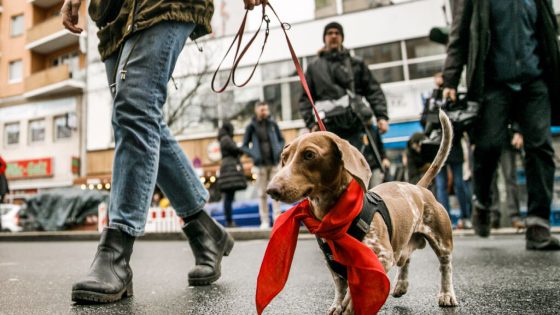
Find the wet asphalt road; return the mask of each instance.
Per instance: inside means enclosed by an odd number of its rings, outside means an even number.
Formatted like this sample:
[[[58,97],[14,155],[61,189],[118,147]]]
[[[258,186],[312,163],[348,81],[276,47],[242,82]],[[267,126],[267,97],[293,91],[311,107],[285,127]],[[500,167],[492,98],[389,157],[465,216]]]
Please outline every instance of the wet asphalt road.
[[[74,305],[70,300],[70,289],[73,282],[86,272],[96,249],[96,242],[0,242],[0,314],[256,314],[254,304],[255,282],[267,241],[238,241],[230,257],[224,258],[221,279],[213,285],[201,288],[187,287],[187,271],[194,262],[187,244],[181,241],[140,241],[136,244],[131,264],[134,271],[134,297],[111,305]],[[390,297],[380,314],[560,314],[560,253],[529,252],[524,249],[523,235],[511,236],[498,236],[485,240],[474,237],[459,237],[455,239],[454,266],[455,290],[461,306],[453,309],[438,308],[436,298],[439,288],[439,271],[436,257],[429,248],[415,252],[412,258],[409,274],[409,292],[400,299]],[[332,282],[314,238],[305,237],[299,241],[289,280],[283,291],[266,310],[264,314],[324,314],[331,303],[334,292]],[[391,270],[390,278],[394,278],[395,270]]]

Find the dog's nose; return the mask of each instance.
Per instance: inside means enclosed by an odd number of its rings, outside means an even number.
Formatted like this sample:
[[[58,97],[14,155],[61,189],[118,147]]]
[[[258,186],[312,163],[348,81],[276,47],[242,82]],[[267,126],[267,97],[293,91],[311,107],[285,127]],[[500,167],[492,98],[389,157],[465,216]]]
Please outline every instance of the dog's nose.
[[[267,188],[266,193],[276,200],[279,200],[281,195],[280,188],[279,186],[273,185],[269,185]]]

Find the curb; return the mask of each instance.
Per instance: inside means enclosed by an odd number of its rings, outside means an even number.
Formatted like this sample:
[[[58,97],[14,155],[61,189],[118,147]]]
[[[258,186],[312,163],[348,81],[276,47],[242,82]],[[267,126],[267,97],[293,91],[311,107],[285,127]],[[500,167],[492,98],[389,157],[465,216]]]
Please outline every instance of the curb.
[[[59,231],[57,232],[26,232],[12,233],[6,232],[0,233],[0,242],[30,242],[53,241],[98,241],[100,234],[96,231]],[[227,230],[236,241],[261,240],[270,239],[271,229],[263,230],[256,228],[228,228]],[[140,241],[183,241],[187,240],[186,236],[180,232],[170,232],[166,233],[148,233],[138,238]],[[525,229],[520,230],[512,228],[502,228],[500,229],[493,229],[491,235],[517,235],[524,236]],[[453,237],[475,237],[473,230],[453,230]],[[308,239],[313,237],[304,227],[300,231],[300,238]],[[552,233],[560,233],[560,227],[552,227]]]

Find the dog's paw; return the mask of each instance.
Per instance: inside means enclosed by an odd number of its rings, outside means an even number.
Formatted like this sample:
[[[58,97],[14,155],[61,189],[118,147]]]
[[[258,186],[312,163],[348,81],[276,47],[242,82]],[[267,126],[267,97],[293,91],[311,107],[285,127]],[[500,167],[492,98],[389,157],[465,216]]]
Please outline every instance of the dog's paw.
[[[448,292],[446,293],[440,293],[438,297],[439,300],[438,303],[440,307],[454,307],[458,305],[458,303],[454,293],[450,293]]]
[[[402,296],[407,293],[408,285],[408,281],[400,280],[396,283],[396,284],[392,294],[393,297],[398,298]]]
[[[329,309],[328,308],[327,314],[330,315],[342,315],[343,309],[341,304],[339,303],[333,303]]]

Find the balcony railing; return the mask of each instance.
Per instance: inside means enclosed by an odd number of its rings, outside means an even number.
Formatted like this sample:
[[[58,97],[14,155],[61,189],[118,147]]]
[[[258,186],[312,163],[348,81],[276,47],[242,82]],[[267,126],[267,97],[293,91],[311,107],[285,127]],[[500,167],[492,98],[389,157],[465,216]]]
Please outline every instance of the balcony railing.
[[[24,96],[29,98],[66,93],[75,93],[81,91],[85,88],[85,83],[80,74],[80,70],[70,71],[70,67],[65,64],[60,66],[55,67],[42,71],[34,73],[27,77],[24,82],[25,90]]]
[[[53,17],[45,21],[34,26],[27,31],[27,41],[26,48],[41,54],[47,54],[53,52],[62,48],[77,44],[79,41],[79,37],[71,33],[63,27],[61,18],[57,16],[58,17]]]

